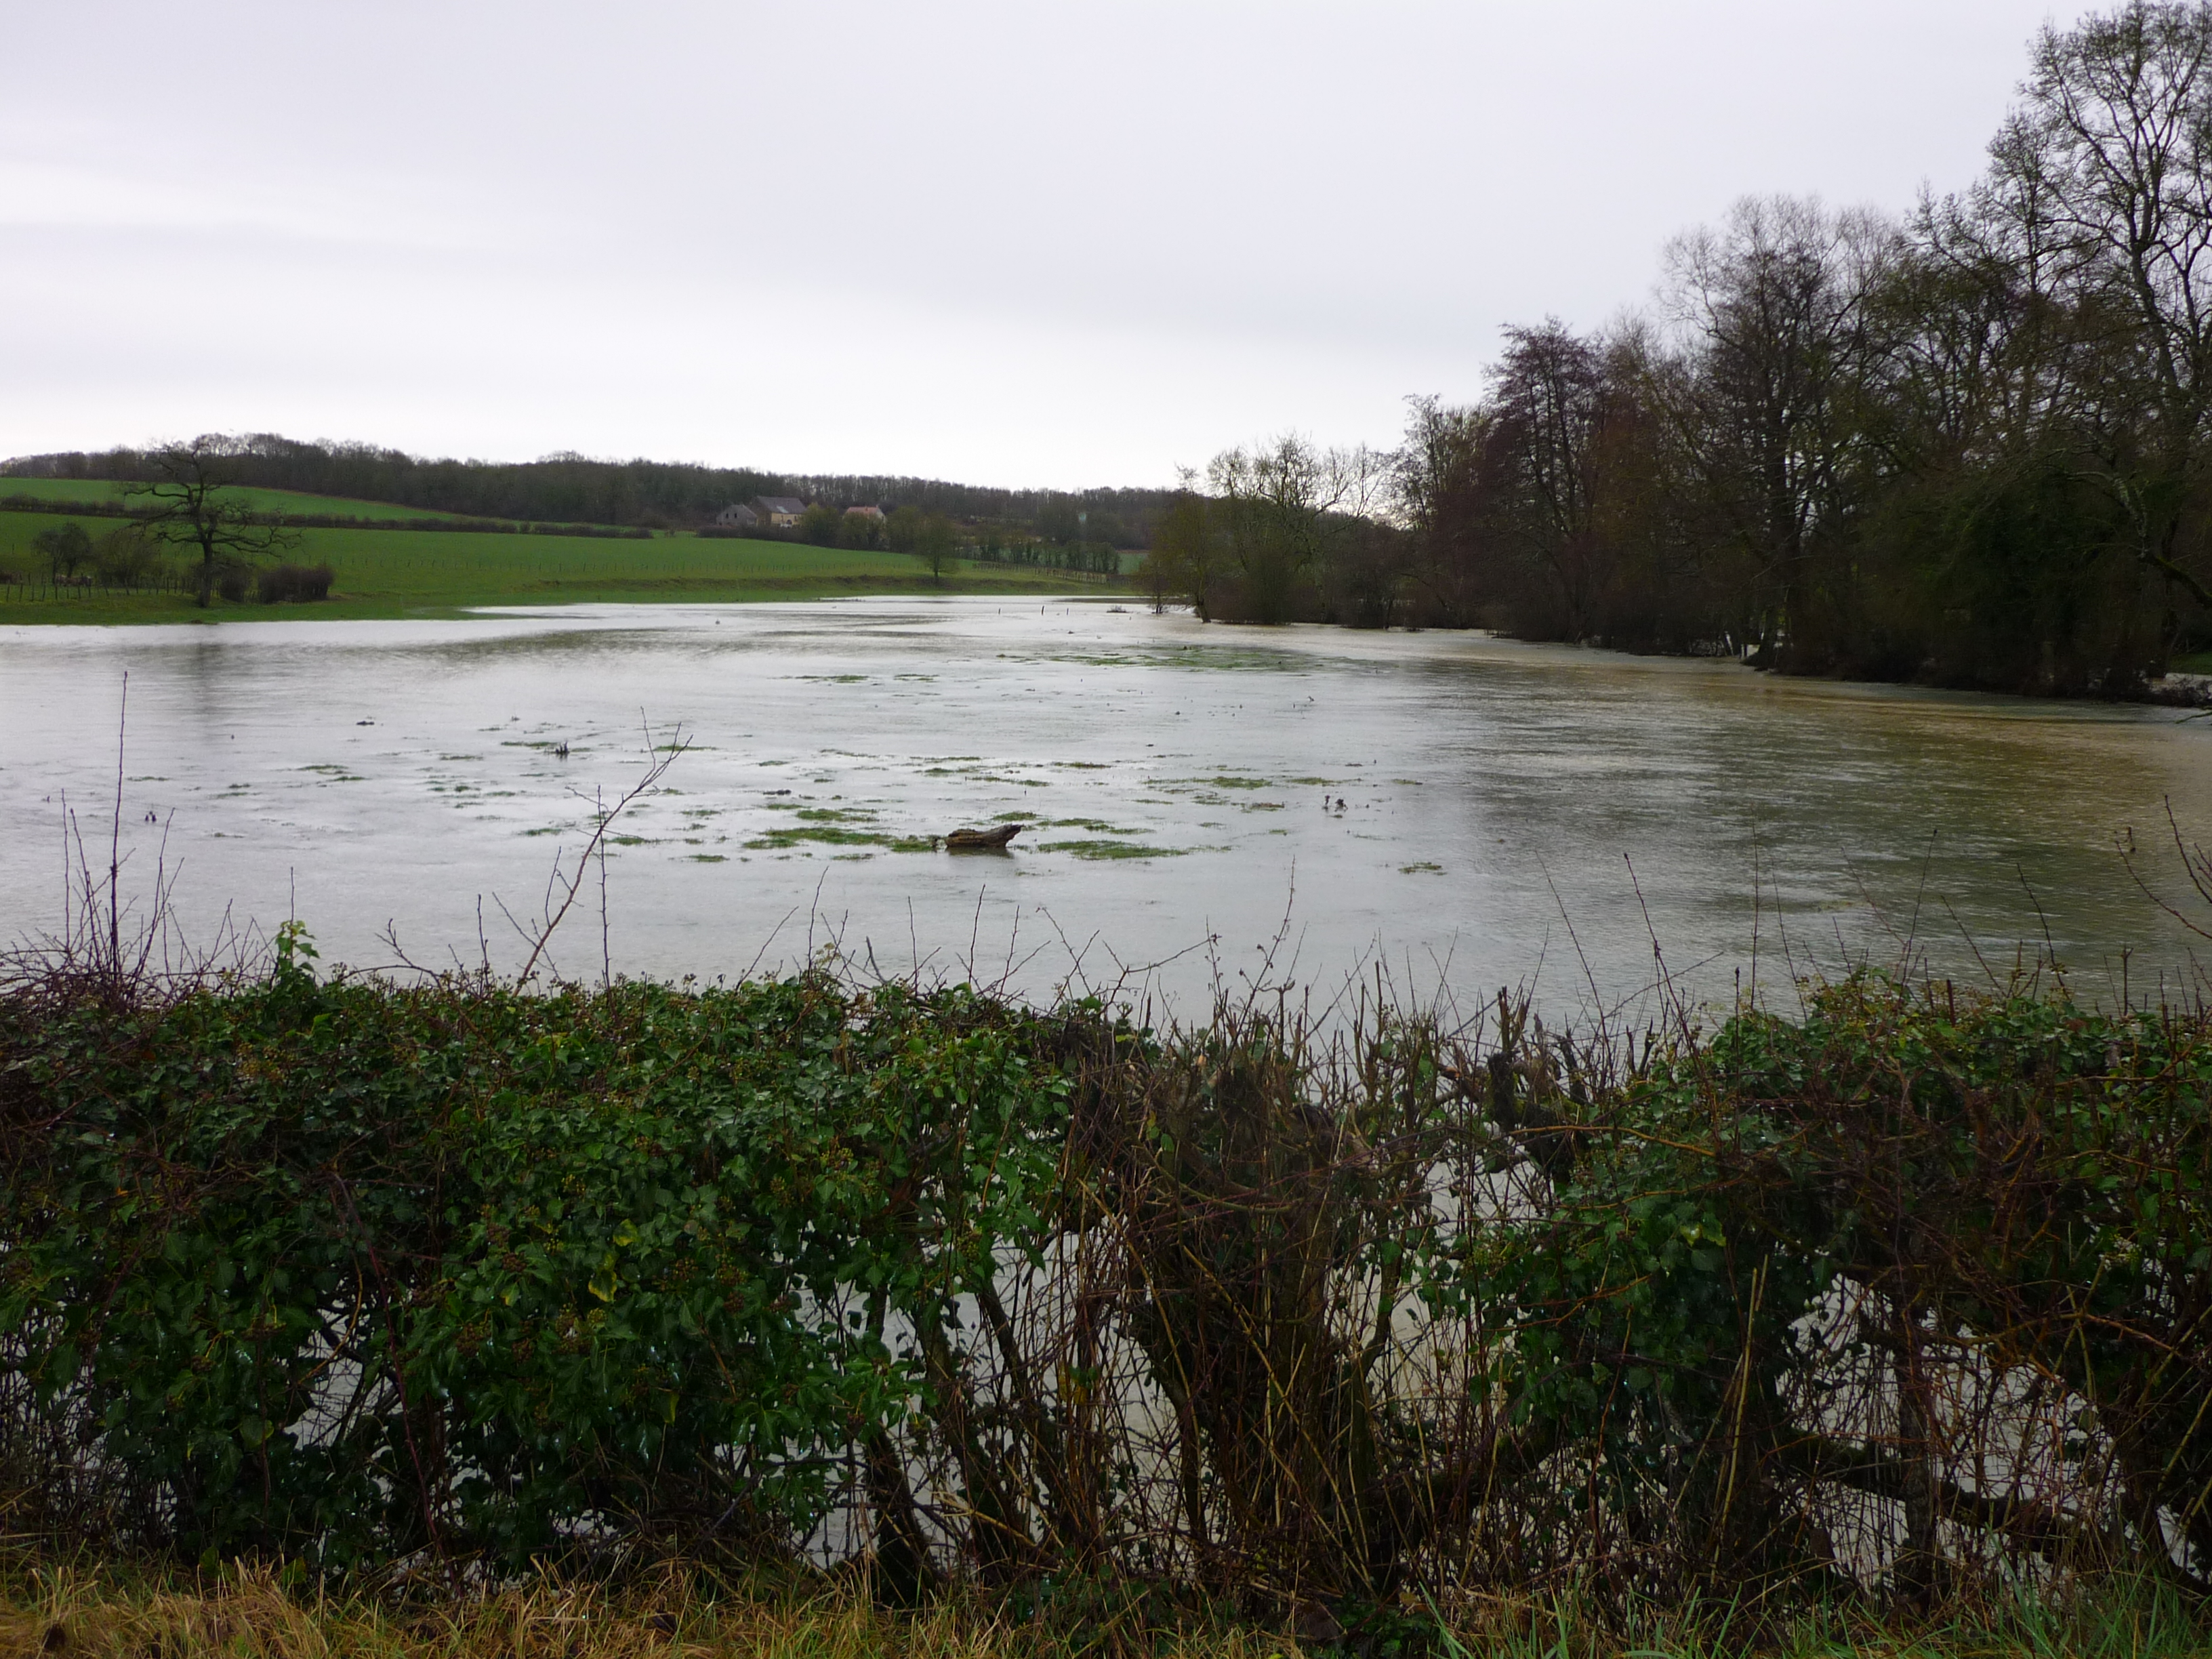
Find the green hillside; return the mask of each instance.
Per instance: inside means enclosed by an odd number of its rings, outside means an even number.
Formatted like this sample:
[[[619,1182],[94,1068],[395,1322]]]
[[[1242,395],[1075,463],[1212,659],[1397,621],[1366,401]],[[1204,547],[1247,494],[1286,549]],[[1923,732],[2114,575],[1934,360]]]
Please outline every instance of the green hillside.
[[[1046,570],[960,562],[939,586],[918,560],[889,553],[847,551],[786,543],[659,534],[646,540],[516,533],[355,529],[302,530],[290,562],[331,565],[337,574],[331,600],[310,605],[216,604],[201,611],[185,594],[48,590],[31,538],[61,520],[46,513],[0,512],[0,569],[12,574],[15,586],[0,586],[0,623],[364,618],[449,614],[467,607],[489,605],[737,601],[890,592],[1097,592],[1101,586]],[[96,537],[111,525],[86,521]]]
[[[307,494],[288,490],[240,487],[230,492],[258,513],[352,517],[373,520],[458,519],[459,514],[398,506],[390,503]],[[118,485],[101,480],[0,477],[0,498],[21,495],[47,501],[107,503],[118,500]]]

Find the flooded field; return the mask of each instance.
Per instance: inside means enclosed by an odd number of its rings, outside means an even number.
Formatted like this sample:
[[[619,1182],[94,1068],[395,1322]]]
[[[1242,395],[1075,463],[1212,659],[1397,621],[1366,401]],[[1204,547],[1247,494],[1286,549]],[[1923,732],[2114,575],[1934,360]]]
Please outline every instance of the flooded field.
[[[103,867],[114,784],[118,691],[131,673],[123,814],[126,891],[147,892],[163,835],[187,932],[304,919],[330,963],[421,963],[517,968],[527,951],[507,918],[543,915],[555,859],[574,860],[599,792],[619,797],[678,727],[692,745],[618,825],[607,866],[605,951],[617,973],[709,977],[793,964],[833,944],[866,967],[977,976],[1042,995],[1064,982],[1147,984],[1191,1012],[1216,974],[1234,987],[1263,964],[1325,997],[1382,963],[1401,988],[1474,1000],[1524,982],[1563,1013],[1637,998],[1663,969],[1705,1000],[1851,958],[1894,962],[1907,941],[1944,969],[1978,976],[2047,943],[2092,997],[2190,972],[2191,937],[2139,890],[2116,848],[2132,829],[2153,884],[2184,896],[2165,813],[2212,842],[2212,722],[2155,711],[1778,680],[1731,665],[1649,659],[1452,635],[1229,629],[1102,605],[953,599],[715,607],[606,607],[441,622],[0,630],[0,931],[16,938],[61,923],[65,803]],[[560,971],[596,979],[603,945],[596,874],[554,946]],[[1006,853],[949,854],[931,836],[1011,822],[1024,830]]]

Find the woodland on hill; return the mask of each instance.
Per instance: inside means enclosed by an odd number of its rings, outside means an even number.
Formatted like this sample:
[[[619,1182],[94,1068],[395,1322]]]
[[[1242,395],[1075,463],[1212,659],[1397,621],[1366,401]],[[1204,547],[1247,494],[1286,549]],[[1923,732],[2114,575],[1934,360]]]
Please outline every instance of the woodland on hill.
[[[249,488],[291,490],[489,520],[672,528],[707,524],[722,509],[761,495],[790,495],[840,510],[849,506],[906,507],[966,522],[1024,530],[1049,541],[1099,540],[1122,546],[1143,546],[1152,517],[1173,495],[1167,489],[1015,490],[906,477],[848,475],[797,475],[641,459],[615,461],[561,453],[524,463],[425,458],[368,444],[303,441],[270,433],[222,438],[229,480]],[[0,480],[10,476],[139,482],[156,476],[155,451],[119,447],[100,453],[71,452],[21,457],[0,464]]]

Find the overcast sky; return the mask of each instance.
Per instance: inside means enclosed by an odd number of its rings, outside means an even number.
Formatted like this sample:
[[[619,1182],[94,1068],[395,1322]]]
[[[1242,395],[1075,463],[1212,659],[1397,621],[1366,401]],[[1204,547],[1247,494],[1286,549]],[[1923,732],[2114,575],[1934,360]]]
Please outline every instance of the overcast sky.
[[[230,429],[368,440],[422,453],[518,459],[564,449],[796,471],[915,473],[1007,484],[1162,483],[1226,445],[1294,428],[1323,441],[1393,441],[1407,393],[1474,396],[1504,324],[1554,314],[1589,327],[1650,298],[1662,242],[1749,192],[1791,191],[1895,210],[1970,182],[2022,72],[2029,35],[2086,9],[2017,0],[1417,0],[914,4],[805,0],[0,0],[0,456]]]

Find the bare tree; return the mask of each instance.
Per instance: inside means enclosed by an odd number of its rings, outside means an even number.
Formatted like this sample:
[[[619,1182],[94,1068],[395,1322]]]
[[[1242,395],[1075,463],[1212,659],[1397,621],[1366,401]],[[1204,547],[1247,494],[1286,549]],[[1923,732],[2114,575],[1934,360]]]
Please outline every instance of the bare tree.
[[[1408,398],[1408,422],[1404,441],[1390,457],[1390,514],[1412,538],[1409,578],[1425,595],[1429,610],[1437,619],[1454,625],[1470,622],[1486,596],[1480,523],[1485,496],[1481,464],[1494,422],[1487,409],[1447,405],[1433,395]]]
[[[1854,406],[1875,361],[1864,303],[1872,277],[1896,245],[1895,228],[1873,214],[1830,211],[1814,200],[1776,197],[1739,201],[1720,232],[1701,228],[1671,243],[1666,255],[1668,308],[1686,339],[1680,373],[1654,374],[1643,391],[1670,418],[1720,517],[1752,564],[1751,625],[1768,653],[1801,629],[1814,544],[1843,536],[1859,504],[1868,451]]]
[[[1993,185],[2022,209],[2032,242],[2055,265],[2055,285],[2078,306],[2100,307],[2125,319],[2148,428],[2139,445],[2114,447],[2103,479],[2128,512],[2141,562],[2209,607],[2212,588],[2178,560],[2178,543],[2187,496],[2199,481],[2212,405],[2212,4],[2131,2],[2112,14],[2091,16],[2065,33],[2046,26],[2037,40],[2021,106],[1992,149]]]
[[[143,460],[155,476],[123,486],[123,495],[152,508],[139,520],[146,533],[163,544],[198,550],[200,559],[194,576],[197,604],[208,606],[222,568],[288,550],[297,544],[297,534],[259,521],[236,492],[236,444],[218,434],[204,434],[187,442],[173,443],[147,451]]]
[[[1597,532],[1602,437],[1610,401],[1603,354],[1596,343],[1574,335],[1556,317],[1536,327],[1508,327],[1506,355],[1495,372],[1493,441],[1510,482],[1506,521],[1523,557],[1547,573],[1558,598],[1565,635],[1576,640],[1594,633],[1604,562]]]

